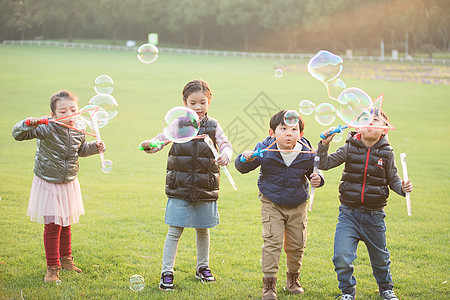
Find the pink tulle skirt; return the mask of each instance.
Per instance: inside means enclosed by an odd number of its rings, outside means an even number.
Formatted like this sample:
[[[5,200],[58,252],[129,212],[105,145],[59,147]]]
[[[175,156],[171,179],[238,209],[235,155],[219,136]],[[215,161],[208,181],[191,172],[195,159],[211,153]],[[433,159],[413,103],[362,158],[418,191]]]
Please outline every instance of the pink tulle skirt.
[[[79,182],[77,178],[71,182],[63,183],[52,183],[40,178],[35,175],[33,181],[30,194],[27,213],[31,220],[43,224],[54,223],[58,225],[65,226],[78,222],[80,216],[85,214]]]

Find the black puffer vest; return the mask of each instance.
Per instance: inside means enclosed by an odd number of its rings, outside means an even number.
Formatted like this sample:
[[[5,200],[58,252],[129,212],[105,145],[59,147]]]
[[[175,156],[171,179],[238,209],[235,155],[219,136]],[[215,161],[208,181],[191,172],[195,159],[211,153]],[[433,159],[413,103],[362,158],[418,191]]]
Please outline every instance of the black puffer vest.
[[[186,143],[173,143],[169,152],[166,177],[166,186],[165,190],[167,196],[193,202],[200,200],[209,201],[217,201],[219,194],[219,177],[220,173],[219,168],[215,161],[214,155],[209,147],[204,141],[204,139],[194,139]],[[198,135],[208,134],[216,145],[215,133],[218,122],[214,119],[206,117],[200,123]]]
[[[386,165],[387,166],[393,150],[389,145],[388,140],[384,137],[379,140],[374,146],[368,148],[360,141],[354,138],[354,133],[345,140],[348,145],[348,153],[339,188],[340,196],[340,202],[346,205],[353,207],[363,206],[372,209],[379,209],[387,205],[387,199],[389,195],[389,189],[387,183]]]

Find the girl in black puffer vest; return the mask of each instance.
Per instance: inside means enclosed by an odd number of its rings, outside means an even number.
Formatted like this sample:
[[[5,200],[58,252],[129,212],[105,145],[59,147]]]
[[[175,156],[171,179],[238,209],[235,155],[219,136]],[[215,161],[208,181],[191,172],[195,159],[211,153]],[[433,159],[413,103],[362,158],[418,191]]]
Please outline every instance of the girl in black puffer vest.
[[[207,83],[202,80],[195,80],[188,83],[183,90],[183,101],[185,106],[193,110],[198,114],[200,122],[198,135],[208,134],[221,154],[216,160],[211,150],[202,138],[197,138],[185,143],[173,143],[169,152],[167,167],[165,192],[168,198],[165,216],[165,223],[169,225],[168,233],[165,241],[163,257],[163,264],[159,288],[165,291],[174,289],[174,264],[179,240],[185,227],[196,229],[197,258],[196,277],[204,282],[214,282],[215,280],[209,267],[209,229],[219,224],[219,215],[216,201],[219,195],[219,166],[225,166],[229,164],[232,154],[232,147],[217,120],[208,117],[207,113],[212,97],[211,91]],[[149,148],[149,144],[155,140],[168,141],[167,137],[161,133],[151,140],[142,142],[141,145],[147,153],[154,153],[160,150],[165,146]]]

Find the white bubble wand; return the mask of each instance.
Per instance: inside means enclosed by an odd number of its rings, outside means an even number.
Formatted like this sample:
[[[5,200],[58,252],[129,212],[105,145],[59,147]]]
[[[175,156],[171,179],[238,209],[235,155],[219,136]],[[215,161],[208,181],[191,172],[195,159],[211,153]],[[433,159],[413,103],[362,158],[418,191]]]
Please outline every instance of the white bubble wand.
[[[408,175],[406,159],[406,155],[405,153],[401,153],[400,156],[402,166],[403,174],[403,179],[406,183],[408,180]],[[409,217],[410,216],[412,215],[411,203],[410,196],[410,192],[405,192],[406,196],[407,212]]]
[[[311,186],[310,192],[309,211],[312,211],[313,204],[314,200],[315,192],[315,187]],[[320,161],[320,157],[318,156],[317,155],[314,159],[314,166],[313,173],[317,173]]]
[[[211,139],[207,134],[206,136],[204,139],[204,140],[207,144],[211,150],[216,160],[219,156],[219,154],[214,145],[212,140]],[[234,190],[237,190],[237,186],[228,169],[226,166],[221,166],[222,169],[226,175]]]
[[[104,173],[108,173],[111,172],[113,166],[113,162],[104,158],[104,152],[101,150],[99,150],[99,154],[101,159],[101,164],[102,168],[101,169]],[[92,121],[97,141],[101,141],[100,133],[99,128],[97,116],[97,112],[95,112],[92,116]]]

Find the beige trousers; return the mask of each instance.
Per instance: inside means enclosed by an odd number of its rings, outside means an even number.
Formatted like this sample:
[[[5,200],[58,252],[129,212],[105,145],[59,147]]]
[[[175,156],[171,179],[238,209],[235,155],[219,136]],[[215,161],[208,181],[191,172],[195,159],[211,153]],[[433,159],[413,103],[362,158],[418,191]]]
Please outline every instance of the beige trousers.
[[[295,273],[301,269],[304,252],[306,244],[307,232],[307,201],[299,206],[294,208],[275,204],[272,202],[259,191],[259,197],[261,201],[261,219],[263,227],[262,236],[264,242],[262,248],[262,270],[265,277],[276,277],[279,266],[279,261],[283,245],[287,258],[286,260],[288,271]]]

